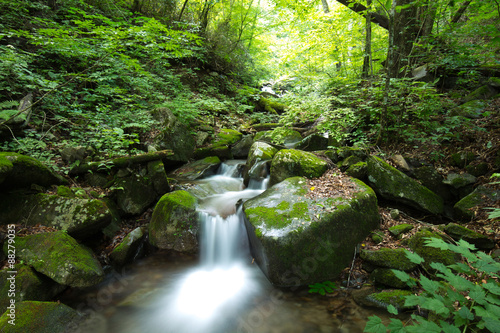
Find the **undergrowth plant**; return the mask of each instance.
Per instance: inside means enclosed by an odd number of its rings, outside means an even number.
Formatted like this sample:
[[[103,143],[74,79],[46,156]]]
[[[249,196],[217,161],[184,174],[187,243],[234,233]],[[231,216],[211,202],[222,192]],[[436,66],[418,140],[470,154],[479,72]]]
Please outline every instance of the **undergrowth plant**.
[[[458,241],[456,245],[444,242],[441,238],[426,238],[426,246],[452,251],[462,256],[462,261],[446,266],[441,263],[433,262],[429,265],[435,271],[428,277],[423,274],[416,280],[404,272],[393,270],[397,277],[413,288],[421,290],[419,294],[405,296],[405,307],[417,307],[428,315],[411,314],[411,320],[404,322],[395,318],[391,318],[390,323],[386,326],[380,317],[371,315],[363,332],[379,333],[392,332],[417,332],[421,333],[438,332],[452,333],[469,332],[500,332],[500,287],[499,282],[500,264],[482,251],[473,252],[476,247],[463,240]],[[417,254],[407,251],[407,256],[411,261],[420,264],[425,260]],[[394,306],[389,306],[388,311],[397,316],[398,312]]]

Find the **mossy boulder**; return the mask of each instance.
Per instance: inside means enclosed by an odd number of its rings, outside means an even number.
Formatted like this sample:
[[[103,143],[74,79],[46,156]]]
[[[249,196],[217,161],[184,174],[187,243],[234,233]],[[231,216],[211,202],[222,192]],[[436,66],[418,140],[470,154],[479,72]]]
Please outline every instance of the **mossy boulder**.
[[[15,298],[16,303],[27,300],[42,301],[49,300],[65,289],[67,287],[57,283],[49,278],[37,272],[27,265],[17,264],[13,270],[5,269],[0,271],[0,308],[4,310],[10,303],[9,291],[11,288],[11,282],[15,283]],[[18,273],[9,273],[12,271],[16,271]]]
[[[69,198],[56,195],[40,194],[32,195],[13,194],[0,196],[0,220],[6,223],[21,223],[32,226],[39,224],[65,231],[75,238],[83,239],[100,231],[108,225],[111,221],[111,213],[106,205],[102,200],[92,199]]]
[[[141,247],[142,247],[147,231],[145,227],[138,227],[128,234],[127,235],[118,246],[114,248],[110,255],[110,259],[112,260],[113,264],[120,267],[132,261],[139,253]]]
[[[267,169],[271,163],[272,160],[276,154],[280,150],[266,143],[262,142],[256,142],[251,146],[246,164],[245,183],[248,184],[249,180],[252,179],[259,180],[267,174]]]
[[[137,174],[133,174],[123,178],[119,178],[114,184],[116,195],[116,203],[124,215],[138,215],[142,213],[155,202],[158,196],[151,181],[151,178]]]
[[[152,161],[147,164],[147,172],[148,176],[151,181],[153,188],[157,195],[161,196],[171,190],[169,182],[166,174],[164,164],[160,159],[156,161]]]
[[[405,271],[410,271],[415,269],[417,265],[409,260],[404,249],[400,248],[395,249],[387,248],[383,248],[376,250],[362,250],[360,254],[361,259],[375,266],[380,267],[400,270]]]
[[[485,110],[488,105],[487,101],[481,100],[471,100],[467,102],[454,108],[450,113],[453,116],[460,116],[473,119],[481,117]]]
[[[430,166],[421,166],[413,169],[413,174],[416,179],[421,182],[421,184],[429,189],[433,192],[440,196],[446,202],[453,201],[454,197],[450,190],[450,187],[444,183],[444,178],[434,167]]]
[[[261,96],[258,102],[257,101],[256,110],[258,112],[265,112],[269,114],[282,114],[284,111],[286,106],[283,104],[276,101],[272,99],[266,98]]]
[[[404,234],[412,230],[413,230],[414,226],[412,224],[402,223],[404,224],[399,224],[391,227],[388,229],[391,234],[395,237],[399,238]]]
[[[494,248],[495,242],[491,239],[484,235],[464,227],[455,223],[450,223],[443,228],[446,233],[454,239],[457,240],[463,239],[471,244],[475,245],[477,249],[484,250],[490,250]]]
[[[196,149],[194,154],[194,158],[198,160],[203,159],[207,157],[216,156],[222,160],[233,159],[233,156],[231,151],[231,147],[227,146],[216,146],[212,145],[210,146]]]
[[[254,138],[254,142],[255,142],[259,141],[269,143],[273,143],[273,131],[271,130],[267,131],[261,131],[255,134]]]
[[[338,163],[339,168],[343,171],[346,171],[349,167],[358,163],[362,163],[363,162],[361,158],[357,156],[353,155],[352,155],[348,157],[341,162]]]
[[[313,151],[326,150],[328,147],[328,138],[323,136],[323,135],[316,133],[315,133],[308,136],[303,139],[297,144],[296,149],[298,149],[308,151]]]
[[[367,176],[367,163],[365,162],[359,162],[349,166],[345,172],[348,176],[362,180],[365,180]]]
[[[278,152],[274,157],[271,164],[271,169],[270,184],[276,184],[290,177],[301,176],[312,179],[322,176],[326,171],[328,167],[327,162],[321,159],[312,153],[293,149],[285,149]]]
[[[195,139],[192,134],[189,127],[179,121],[171,111],[167,108],[159,108],[153,111],[154,116],[163,123],[163,129],[159,135],[155,139],[155,143],[159,148],[164,150],[168,149],[173,151],[174,155],[169,158],[172,160],[186,162],[193,156],[195,145]]]
[[[371,294],[367,296],[361,304],[365,306],[376,307],[374,308],[385,309],[390,305],[393,305],[396,309],[401,310],[406,310],[412,308],[404,305],[407,296],[413,295],[413,291],[396,289],[394,290],[385,290],[380,292],[376,292]]]
[[[418,254],[426,261],[421,264],[428,270],[432,270],[430,263],[434,262],[441,263],[445,265],[451,265],[458,261],[459,259],[458,255],[449,250],[442,250],[437,248],[431,247],[425,245],[426,238],[438,238],[443,239],[442,235],[425,229],[418,232],[409,240],[408,245],[412,251]]]
[[[393,269],[383,268],[378,268],[370,273],[370,279],[377,284],[381,284],[388,287],[400,289],[404,289],[408,288],[407,284],[399,279],[395,274]]]
[[[35,184],[44,187],[48,187],[52,185],[60,185],[67,184],[67,182],[64,178],[53,172],[46,166],[39,161],[31,157],[11,152],[0,152],[0,190],[8,190],[26,188],[30,188],[32,184]]]
[[[101,282],[104,276],[104,273],[100,264],[94,257],[92,252],[67,234],[62,231],[58,231],[31,235],[22,237],[16,237],[16,250],[17,258],[24,261],[28,265],[33,267],[36,271],[45,275],[60,284],[75,287],[86,287],[95,285]]]
[[[61,333],[74,332],[79,323],[82,319],[77,311],[64,304],[57,302],[24,301],[20,303],[16,303],[15,316],[15,325],[8,323],[12,319],[10,310],[7,310],[0,318],[0,332],[5,333]]]
[[[488,85],[484,85],[471,92],[470,94],[465,97],[464,101],[467,102],[477,100],[485,100],[490,98],[498,94],[498,91],[494,89]],[[496,81],[490,81],[493,83]]]
[[[198,216],[196,209],[198,199],[191,194],[183,190],[179,190],[164,195],[155,206],[149,227],[149,240],[150,244],[161,249],[170,249],[175,251],[192,253],[197,251],[198,246],[197,235],[199,227]]]
[[[466,166],[466,172],[476,177],[479,177],[484,175],[488,173],[489,172],[489,168],[488,163],[482,162],[475,162],[477,163],[472,163]]]
[[[500,191],[495,190],[484,186],[478,186],[473,192],[463,198],[454,205],[453,210],[453,214],[456,219],[464,221],[468,221],[472,220],[475,216],[475,207],[483,205],[489,202],[497,202],[500,198]]]
[[[246,135],[242,137],[242,139],[231,147],[231,152],[234,158],[239,159],[246,159],[249,153],[251,147],[254,141],[253,137],[250,135]]]
[[[235,130],[229,129],[221,129],[219,133],[217,133],[215,142],[212,144],[215,146],[229,146],[234,144],[241,140],[243,136],[242,133],[239,132]]]
[[[375,229],[379,223],[376,196],[368,186],[356,179],[349,179],[356,190],[351,197],[335,196],[334,192],[331,197],[308,198],[307,194],[310,190],[307,186],[307,180],[302,177],[293,177],[276,184],[258,196],[245,202],[243,207],[246,218],[245,224],[249,237],[253,256],[271,283],[280,286],[298,286],[337,278],[341,271],[351,262],[355,246]]]
[[[426,212],[434,214],[440,214],[444,212],[443,199],[427,188],[390,165],[381,159],[375,156],[370,156],[367,160],[368,179],[375,192],[384,198],[405,204]]]
[[[175,170],[169,174],[170,177],[175,178],[181,179],[194,180],[207,177],[215,174],[221,163],[221,160],[216,156],[210,156],[194,162],[185,165]]]
[[[452,154],[450,157],[450,161],[452,165],[460,168],[464,168],[465,167],[477,158],[475,154],[472,152],[459,152]]]

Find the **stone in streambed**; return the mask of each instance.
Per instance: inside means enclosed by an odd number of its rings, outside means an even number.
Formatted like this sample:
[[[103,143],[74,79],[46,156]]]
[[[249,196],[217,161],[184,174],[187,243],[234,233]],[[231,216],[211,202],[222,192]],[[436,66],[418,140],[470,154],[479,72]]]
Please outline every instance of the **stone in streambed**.
[[[271,171],[270,184],[272,185],[280,182],[288,178],[298,176],[309,178],[316,178],[322,176],[326,171],[328,167],[327,162],[319,158],[315,155],[309,152],[293,149],[285,149],[279,151],[273,158],[271,165]]]
[[[356,190],[352,197],[334,197],[311,199],[306,196],[309,190],[304,177],[293,177],[276,184],[258,196],[245,202],[243,206],[246,219],[246,226],[251,245],[252,254],[264,273],[273,284],[286,287],[310,284],[336,278],[345,267],[351,262],[356,244],[365,238],[379,224],[379,217],[376,198],[374,192],[362,182],[354,179],[350,180],[355,184]]]
[[[101,282],[104,276],[104,273],[100,264],[94,257],[92,252],[64,232],[63,231],[36,234],[22,237],[16,237],[16,252],[18,260],[23,260],[26,264],[31,266],[37,271],[49,277],[53,280],[60,284],[75,287],[86,287],[95,285]]]
[[[159,201],[155,207],[149,227],[149,240],[150,244],[161,249],[170,249],[181,252],[193,253],[197,251],[198,246],[197,235],[199,227],[198,218],[198,213],[196,210],[198,200],[195,196],[183,190],[166,193]]]

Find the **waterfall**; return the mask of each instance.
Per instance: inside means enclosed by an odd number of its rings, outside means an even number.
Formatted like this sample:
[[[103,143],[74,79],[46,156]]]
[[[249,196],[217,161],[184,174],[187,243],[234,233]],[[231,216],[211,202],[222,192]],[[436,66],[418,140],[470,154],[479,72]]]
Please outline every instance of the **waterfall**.
[[[197,268],[180,277],[172,293],[158,302],[161,308],[152,318],[148,326],[153,328],[152,332],[156,332],[161,327],[161,332],[206,333],[223,332],[235,325],[233,321],[240,308],[244,307],[251,297],[259,292],[259,285],[254,276],[256,267],[250,267],[251,259],[249,253],[248,240],[244,223],[244,214],[241,208],[237,208],[238,202],[254,197],[264,191],[269,178],[264,178],[259,181],[253,181],[247,189],[214,194],[202,200],[198,209],[201,231],[199,236],[200,246],[200,262]],[[242,162],[232,161],[228,163],[223,163],[216,174],[204,181],[233,182],[237,179],[243,184],[241,173]]]

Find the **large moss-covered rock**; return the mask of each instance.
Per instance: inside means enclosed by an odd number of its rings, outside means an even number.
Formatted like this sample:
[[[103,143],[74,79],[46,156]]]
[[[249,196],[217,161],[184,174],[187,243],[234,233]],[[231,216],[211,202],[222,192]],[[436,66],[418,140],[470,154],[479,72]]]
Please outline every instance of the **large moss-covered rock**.
[[[14,270],[6,269],[0,271],[0,309],[5,310],[10,303],[10,299],[14,299],[18,303],[27,300],[42,301],[49,300],[59,293],[63,291],[66,287],[55,282],[49,278],[37,272],[27,265],[16,265]],[[13,290],[13,297],[10,297],[11,290]],[[13,274],[12,271],[18,272]]]
[[[34,158],[11,152],[0,152],[0,190],[7,190],[23,188],[30,188],[32,184],[48,187],[52,185],[56,185],[67,184],[67,181],[62,177],[54,173],[46,166]]]
[[[462,239],[474,245],[481,250],[490,250],[494,248],[495,242],[491,239],[484,235],[464,227],[455,223],[450,223],[444,227],[443,230],[454,239],[458,240]]]
[[[249,184],[248,183],[251,178],[257,180],[263,177],[263,175],[267,175],[267,169],[271,162],[274,157],[279,150],[276,148],[266,143],[262,142],[256,142],[251,146],[246,164],[245,183]]]
[[[359,162],[349,166],[345,172],[348,176],[359,179],[363,181],[366,179],[367,173],[367,163],[365,162]]]
[[[404,289],[408,288],[407,284],[398,278],[395,274],[393,269],[383,268],[378,268],[370,273],[370,279],[376,283],[384,285],[390,287],[400,289]]]
[[[370,184],[379,195],[386,199],[403,203],[423,211],[435,214],[442,214],[444,209],[443,203],[443,199],[425,187],[379,158],[371,155],[367,160],[368,174],[368,179]]]
[[[364,297],[355,297],[356,302],[361,305],[371,307],[382,309],[387,309],[388,305],[393,305],[396,309],[401,310],[406,310],[412,308],[404,305],[407,296],[413,295],[413,291],[405,290],[395,289],[393,290],[386,290],[372,293]]]
[[[405,250],[401,248],[394,249],[388,248],[383,248],[376,250],[362,250],[360,256],[364,260],[373,265],[380,267],[402,270],[403,271],[410,271],[416,268],[418,266],[414,263],[413,263],[407,258]]]
[[[413,173],[416,179],[421,182],[421,184],[429,189],[433,192],[442,197],[445,202],[453,201],[453,196],[450,190],[449,186],[446,185],[443,178],[434,167],[430,166],[421,166],[413,169]]]
[[[86,287],[95,285],[101,282],[104,276],[104,273],[100,264],[94,257],[91,251],[64,232],[63,231],[36,234],[22,237],[16,237],[16,250],[17,258],[24,261],[28,265],[32,266],[35,270],[49,277],[53,280],[60,284],[75,287]]]
[[[96,233],[106,227],[111,221],[111,213],[105,203],[102,200],[92,199],[70,198],[56,195],[42,194],[30,195],[12,194],[0,196],[0,220],[4,223],[22,223],[26,225],[35,225],[39,224],[51,227],[68,232],[72,236],[76,238],[84,238]]]
[[[475,216],[475,212],[474,208],[483,204],[487,203],[488,201],[493,202],[500,200],[500,192],[493,189],[482,186],[478,186],[473,192],[463,198],[454,205],[453,210],[453,214],[456,219],[464,221],[468,221],[472,220]]]
[[[443,237],[439,234],[425,229],[418,232],[410,239],[408,244],[411,250],[418,254],[425,260],[422,264],[427,270],[432,270],[429,264],[433,262],[442,263],[445,265],[451,265],[458,261],[459,257],[456,254],[449,250],[442,250],[437,248],[431,247],[425,245],[426,238],[438,238],[443,239]]]
[[[181,252],[196,252],[198,246],[197,237],[197,233],[199,228],[198,221],[198,214],[196,210],[197,198],[183,190],[169,193],[163,196],[156,205],[153,213],[149,227],[149,242],[154,246],[163,249],[171,249]]]
[[[24,301],[20,303],[16,303],[16,307],[12,314],[9,308],[0,318],[0,333],[63,333],[74,332],[74,328],[78,326],[77,324],[82,319],[78,312],[64,304],[57,302]],[[12,322],[16,325],[9,323],[14,317],[8,315],[14,315],[15,320]]]
[[[169,182],[166,174],[164,164],[160,159],[156,161],[152,161],[147,164],[147,168],[148,176],[150,180],[157,195],[161,196],[171,190]]]
[[[459,116],[475,119],[476,118],[480,118],[488,105],[487,101],[481,100],[471,100],[458,106],[451,110],[450,114],[454,116],[458,115]]]
[[[242,139],[231,147],[231,152],[234,158],[239,159],[239,158],[244,159],[246,159],[249,153],[251,147],[254,141],[253,137],[250,135],[246,135],[242,137]]]
[[[241,140],[243,136],[242,133],[239,132],[235,130],[229,129],[221,129],[219,133],[217,133],[215,142],[214,143],[215,146],[229,146],[234,144]]]
[[[327,162],[319,158],[315,155],[309,152],[292,149],[286,149],[278,152],[274,157],[271,164],[271,171],[270,184],[275,184],[291,177],[297,176],[301,176],[309,178],[316,178],[322,176],[326,171],[328,167]]]
[[[124,214],[133,215],[138,215],[142,213],[155,202],[158,196],[149,177],[145,177],[138,174],[134,174],[127,177],[118,179],[114,185],[116,189],[116,201],[118,206]]]
[[[186,162],[193,156],[195,145],[195,140],[189,128],[178,120],[168,108],[158,108],[153,113],[158,120],[162,121],[164,129],[162,131],[155,139],[157,145],[162,149],[168,149],[173,151],[174,155],[169,158],[178,161]]]
[[[296,147],[296,149],[299,149],[307,151],[313,151],[324,150],[328,148],[329,141],[328,138],[323,136],[323,135],[316,133],[315,133],[306,137],[300,141]]]
[[[118,246],[114,248],[110,255],[111,260],[112,260],[114,265],[122,266],[133,260],[139,253],[139,251],[143,243],[146,233],[146,227],[138,227],[128,234]]]
[[[185,165],[173,171],[170,175],[173,178],[192,180],[203,178],[209,176],[214,175],[221,163],[219,157],[215,156],[211,156]]]
[[[344,197],[331,193],[332,197],[320,197],[313,199],[307,196],[309,190],[305,177],[292,177],[273,186],[258,196],[245,202],[243,206],[246,217],[246,226],[250,241],[252,253],[263,272],[273,284],[280,286],[297,286],[336,278],[352,259],[355,246],[378,226],[379,220],[376,197],[373,191],[359,180],[348,180],[355,189],[351,197]]]

